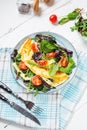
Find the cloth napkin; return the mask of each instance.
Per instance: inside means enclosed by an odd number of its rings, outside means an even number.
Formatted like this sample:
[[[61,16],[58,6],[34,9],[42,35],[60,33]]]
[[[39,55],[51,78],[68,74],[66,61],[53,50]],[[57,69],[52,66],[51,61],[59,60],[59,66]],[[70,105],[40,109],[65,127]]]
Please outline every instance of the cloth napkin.
[[[32,130],[40,130],[38,129],[45,130],[65,130],[65,129],[69,122],[73,114],[74,109],[84,93],[85,90],[87,85],[87,54],[81,53],[79,53],[78,60],[78,66],[76,74],[72,80],[58,92],[47,94],[40,94],[35,97],[34,96],[32,93],[28,94],[26,94],[26,89],[19,85],[14,78],[10,68],[10,55],[12,51],[12,49],[10,48],[1,48],[0,51],[0,80],[3,82],[12,89],[12,90],[23,98],[35,102],[36,105],[43,108],[45,110],[40,114],[33,114],[33,110],[31,113],[37,117],[40,121],[41,122],[41,126],[38,125],[32,121],[22,115],[13,109],[8,105],[2,101],[0,99],[0,118],[6,120],[28,127],[32,128]],[[12,96],[8,94],[1,89],[0,88],[0,93],[1,93],[7,97],[10,100],[15,102],[21,106],[26,109],[26,108],[23,103],[18,100]]]
[[[78,55],[78,62],[76,75],[74,77],[70,82],[71,83],[67,84],[64,88],[63,87],[60,93],[61,95],[60,109],[59,126],[60,130],[65,130],[66,126],[68,125],[70,120],[71,120],[74,113],[74,109],[75,111],[76,106],[80,100],[87,88],[87,53],[81,52],[79,52]]]

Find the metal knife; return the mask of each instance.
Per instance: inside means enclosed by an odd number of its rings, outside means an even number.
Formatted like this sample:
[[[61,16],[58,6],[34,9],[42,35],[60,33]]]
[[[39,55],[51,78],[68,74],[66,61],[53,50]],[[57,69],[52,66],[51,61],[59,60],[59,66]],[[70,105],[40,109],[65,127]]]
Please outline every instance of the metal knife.
[[[15,103],[16,102],[9,101],[6,97],[1,94],[0,95],[0,99],[7,103],[8,104],[17,111],[23,115],[27,117],[39,125],[41,125],[39,120],[33,115],[23,108]]]

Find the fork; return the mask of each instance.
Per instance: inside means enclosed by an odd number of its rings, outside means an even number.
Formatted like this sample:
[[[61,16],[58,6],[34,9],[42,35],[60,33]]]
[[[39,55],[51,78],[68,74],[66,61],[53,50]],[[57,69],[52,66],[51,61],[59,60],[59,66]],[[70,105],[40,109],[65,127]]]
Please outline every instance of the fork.
[[[15,97],[20,100],[25,104],[26,108],[27,108],[34,113],[38,114],[42,113],[43,109],[38,106],[36,106],[34,102],[25,100],[19,96],[19,95],[14,93],[8,86],[0,81],[0,88],[4,90],[10,94],[11,94]]]

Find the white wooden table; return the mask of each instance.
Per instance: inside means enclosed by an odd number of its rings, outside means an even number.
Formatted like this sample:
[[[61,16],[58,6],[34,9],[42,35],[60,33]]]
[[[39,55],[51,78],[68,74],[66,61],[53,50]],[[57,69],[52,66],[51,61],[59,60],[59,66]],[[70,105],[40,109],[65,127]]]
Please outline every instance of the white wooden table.
[[[80,8],[84,8],[87,12],[86,7],[87,9],[87,1],[85,0],[56,0],[54,1],[59,3],[54,5],[56,6],[47,7],[45,4],[41,3],[42,13],[40,16],[35,15],[33,11],[31,10],[30,14],[22,15],[18,12],[16,4],[16,0],[0,0],[0,48],[3,47],[14,47],[20,39],[29,34],[34,32],[45,31],[51,31],[59,34],[62,35],[70,41],[74,46],[76,50],[81,50],[87,52],[87,41],[84,41],[80,35],[76,32],[71,32],[70,27],[73,26],[74,22],[74,21],[68,23],[62,26],[56,25],[51,24],[49,21],[49,16],[54,13],[55,14],[59,17],[63,16],[68,13],[74,9],[78,7]],[[82,99],[76,108],[76,111],[66,130],[87,130],[87,109],[87,105],[86,101],[87,99],[87,93],[86,91]],[[6,128],[6,124],[2,122],[0,122],[0,129],[2,130],[6,129],[7,130],[19,130],[24,129],[26,128],[21,128],[18,126],[8,125]]]

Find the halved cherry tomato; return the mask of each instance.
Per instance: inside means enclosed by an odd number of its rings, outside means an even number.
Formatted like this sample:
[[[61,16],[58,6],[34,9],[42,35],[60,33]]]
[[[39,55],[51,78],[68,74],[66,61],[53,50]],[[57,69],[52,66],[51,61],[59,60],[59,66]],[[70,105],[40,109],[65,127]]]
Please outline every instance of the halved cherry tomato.
[[[66,57],[64,57],[62,58],[60,63],[62,67],[66,67],[68,65],[68,61]]]
[[[56,55],[56,53],[54,52],[49,52],[51,53],[47,53],[46,56],[46,57],[50,58],[54,58]]]
[[[38,75],[36,75],[32,77],[32,81],[33,85],[38,86],[40,86],[42,84],[42,80],[40,76]]]
[[[23,61],[20,61],[19,64],[19,68],[22,70],[27,70],[28,68]]]
[[[32,43],[31,48],[34,52],[39,52],[39,50],[36,44],[34,43]]]
[[[48,61],[46,60],[38,60],[37,63],[42,66],[46,66],[48,63]]]
[[[54,14],[52,14],[49,18],[49,19],[52,23],[56,23],[57,21],[57,16]]]

